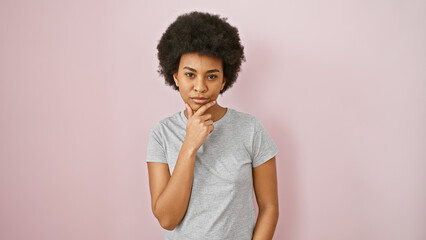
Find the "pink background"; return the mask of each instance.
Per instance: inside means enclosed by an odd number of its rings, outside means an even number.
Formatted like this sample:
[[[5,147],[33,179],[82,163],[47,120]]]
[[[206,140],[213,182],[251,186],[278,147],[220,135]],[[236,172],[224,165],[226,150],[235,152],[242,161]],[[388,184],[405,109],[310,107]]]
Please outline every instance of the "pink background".
[[[238,27],[246,50],[247,59],[237,82],[219,101],[225,106],[255,115],[262,121],[281,150],[277,157],[279,179],[280,217],[274,239],[303,240],[426,240],[426,2],[421,0],[367,1],[241,1],[219,0],[207,2],[197,0],[185,1],[24,1],[1,0],[0,8],[0,240],[34,239],[39,240],[116,240],[161,239],[164,233],[151,212],[145,154],[149,130],[159,120],[185,108],[178,93],[165,86],[157,73],[156,44],[165,28],[180,14],[193,10],[207,11],[227,16],[230,23]]]

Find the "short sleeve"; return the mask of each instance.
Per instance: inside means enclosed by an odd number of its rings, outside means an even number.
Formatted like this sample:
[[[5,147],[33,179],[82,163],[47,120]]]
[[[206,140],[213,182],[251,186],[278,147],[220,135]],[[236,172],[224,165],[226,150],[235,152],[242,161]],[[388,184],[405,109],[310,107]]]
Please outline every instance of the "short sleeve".
[[[155,126],[155,127],[151,129],[148,141],[147,151],[146,158],[146,162],[156,162],[167,163],[167,161],[164,147],[162,143],[163,142],[161,139],[161,135],[158,130],[158,125]]]
[[[253,155],[252,164],[253,168],[259,166],[274,157],[278,153],[278,149],[276,145],[260,121],[256,119],[255,133],[253,139]]]

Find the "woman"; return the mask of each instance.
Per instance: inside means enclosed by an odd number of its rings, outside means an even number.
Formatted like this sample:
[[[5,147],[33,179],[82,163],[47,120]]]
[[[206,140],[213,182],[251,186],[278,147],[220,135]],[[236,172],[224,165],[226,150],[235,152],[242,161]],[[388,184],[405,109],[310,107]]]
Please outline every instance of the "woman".
[[[226,22],[226,18],[206,13],[193,12],[178,17],[167,29],[157,46],[160,65],[159,72],[165,79],[167,84],[178,90],[186,107],[185,110],[160,121],[152,128],[148,144],[147,157],[152,211],[162,227],[167,230],[164,239],[193,239],[197,240],[210,239],[222,240],[227,239],[272,239],[278,219],[278,202],[275,157],[278,149],[261,123],[251,115],[220,106],[217,102],[217,97],[231,87],[236,80],[241,64],[245,59],[237,29]],[[259,208],[259,213],[256,219],[253,201],[253,189]]]

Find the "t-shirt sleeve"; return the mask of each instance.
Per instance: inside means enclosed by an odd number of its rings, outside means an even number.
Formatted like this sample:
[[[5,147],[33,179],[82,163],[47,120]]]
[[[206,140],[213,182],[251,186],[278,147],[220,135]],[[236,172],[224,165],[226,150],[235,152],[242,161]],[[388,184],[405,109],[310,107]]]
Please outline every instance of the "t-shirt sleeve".
[[[146,162],[156,162],[167,163],[166,155],[165,153],[165,149],[163,145],[163,141],[161,139],[161,135],[158,128],[159,126],[158,124],[151,129],[148,141],[146,158]]]
[[[274,157],[278,153],[278,149],[276,145],[260,121],[256,119],[255,132],[253,139],[253,157],[252,164],[253,168],[259,166]]]

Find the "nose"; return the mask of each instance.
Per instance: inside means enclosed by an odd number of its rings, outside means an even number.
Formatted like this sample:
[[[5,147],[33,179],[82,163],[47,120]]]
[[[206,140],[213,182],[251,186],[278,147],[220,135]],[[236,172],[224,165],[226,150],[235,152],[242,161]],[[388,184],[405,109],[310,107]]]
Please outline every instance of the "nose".
[[[207,86],[205,80],[202,78],[197,78],[194,84],[194,89],[195,91],[203,93],[207,91]]]

